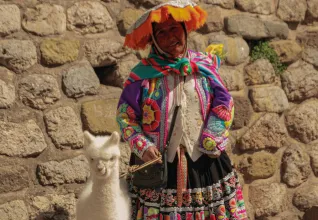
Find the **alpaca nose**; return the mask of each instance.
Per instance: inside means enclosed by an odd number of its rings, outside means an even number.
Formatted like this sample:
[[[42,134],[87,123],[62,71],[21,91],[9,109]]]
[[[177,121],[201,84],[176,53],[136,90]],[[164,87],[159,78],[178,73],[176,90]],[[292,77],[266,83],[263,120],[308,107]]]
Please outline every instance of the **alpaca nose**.
[[[104,167],[102,163],[103,162],[98,162],[97,167],[97,168],[100,172]]]

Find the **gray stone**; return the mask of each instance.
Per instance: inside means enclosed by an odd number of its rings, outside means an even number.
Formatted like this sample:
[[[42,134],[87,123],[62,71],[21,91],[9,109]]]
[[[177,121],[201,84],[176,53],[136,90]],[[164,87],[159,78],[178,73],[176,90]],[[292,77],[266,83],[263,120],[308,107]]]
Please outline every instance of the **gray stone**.
[[[275,51],[279,57],[281,62],[284,63],[292,63],[296,61],[301,58],[302,53],[302,49],[295,41],[289,40],[282,40],[278,41],[270,42],[270,44],[269,44]]]
[[[206,40],[203,35],[196,32],[192,32],[189,34],[188,43],[188,48],[195,51],[205,51],[205,50],[207,47],[208,46]]]
[[[310,164],[310,160],[308,155],[301,146],[293,145],[287,148],[284,153],[282,160],[282,180],[289,186],[294,187],[298,186],[307,180],[311,172]]]
[[[288,37],[289,30],[286,23],[280,21],[262,20],[254,16],[243,14],[238,14],[225,18],[225,25],[227,29],[230,33],[238,34],[242,36],[247,39],[256,39],[254,40],[265,38],[270,38],[277,37],[285,39]]]
[[[275,78],[275,71],[271,63],[266,59],[258,59],[251,64],[245,67],[245,81],[247,85],[249,85],[270,84],[274,82]]]
[[[273,113],[267,113],[256,122],[241,138],[239,146],[241,150],[257,150],[267,148],[272,148],[276,149],[280,148],[284,145],[286,141],[287,133],[286,129],[283,123],[281,123],[278,115]]]
[[[43,163],[38,165],[37,169],[37,173],[40,183],[45,186],[48,185],[55,185],[75,183],[84,183],[87,179],[89,175],[89,166],[87,161],[85,157],[82,155],[77,157],[59,162],[57,161],[51,161]]]
[[[208,15],[214,15],[212,16],[208,16],[207,20],[204,26],[201,30],[202,32],[206,33],[215,32],[223,30],[224,26],[224,16],[221,9],[218,7],[214,7],[214,6],[212,7],[208,7],[205,9]]]
[[[134,0],[136,1],[131,1],[138,6],[142,5],[147,8],[150,8],[158,5],[162,3],[166,2],[166,0]]]
[[[15,5],[0,5],[0,36],[5,36],[18,31],[21,29],[20,9]]]
[[[235,4],[234,0],[203,0],[204,3],[214,5],[220,6],[227,9],[233,9],[235,5]]]
[[[222,66],[219,70],[220,75],[226,87],[229,91],[235,91],[242,90],[244,87],[245,86],[244,81],[244,77],[242,71],[240,71],[240,69],[232,67],[226,66]]]
[[[249,190],[249,197],[255,211],[255,217],[258,218],[266,217],[275,215],[280,213],[287,209],[286,204],[287,190],[285,185],[284,184],[274,183],[265,183],[263,184],[254,184],[250,185]]]
[[[310,183],[302,185],[302,186],[298,188],[293,197],[293,203],[299,210],[304,211],[309,209],[313,207],[317,207],[318,205],[318,183],[316,182],[310,182]]]
[[[75,194],[71,193],[65,195],[51,194],[43,196],[36,196],[31,199],[30,206],[30,219],[45,219],[49,218],[53,220],[54,219],[59,220],[57,219],[70,220],[75,219],[75,209],[76,201]],[[49,215],[47,214],[50,213]]]
[[[310,31],[306,32],[301,32],[301,33],[297,35],[297,39],[300,43],[300,45],[304,48],[303,55],[303,59],[309,63],[310,63],[318,67],[318,31],[308,32]]]
[[[116,99],[109,99],[107,100],[96,100],[83,103],[82,108],[82,115],[84,127],[90,131],[95,134],[111,133],[114,131],[119,131],[118,125],[116,121],[116,116],[118,101],[120,100]]]
[[[273,154],[265,152],[257,152],[252,155],[246,155],[241,161],[239,167],[240,167],[240,171],[242,171],[247,178],[252,179],[265,179],[270,177],[274,175],[274,174],[277,169],[277,161],[278,161]]]
[[[234,38],[229,38],[227,39],[227,43],[226,62],[230,65],[238,65],[246,61],[249,56],[249,51],[250,53],[249,47],[246,42],[245,40],[240,37],[236,37]]]
[[[37,55],[36,48],[33,43],[32,41],[24,40],[0,40],[0,64],[6,67],[15,71],[19,71],[28,69],[29,68],[34,65],[37,61]]]
[[[71,107],[62,107],[55,109],[45,113],[44,118],[46,123],[48,135],[49,134],[57,148],[70,148],[75,149],[82,148],[83,144],[83,135],[81,122],[79,118]]]
[[[304,20],[307,8],[307,4],[306,0],[280,0],[278,5],[277,14],[282,20],[290,22],[298,22]]]
[[[121,142],[120,145],[120,150],[121,154],[120,161],[120,173],[128,172],[127,171],[127,170],[129,166],[131,152],[129,144],[126,142]]]
[[[0,193],[5,193],[18,191],[28,187],[29,185],[29,175],[26,168],[21,166],[1,166],[0,171]]]
[[[0,212],[1,220],[29,220],[29,216],[27,207],[23,201],[21,200],[15,200],[4,204],[0,205]]]
[[[294,138],[306,144],[310,142],[318,139],[318,100],[308,100],[290,110],[286,116],[286,125],[290,135]]]
[[[104,5],[99,2],[87,1],[82,1],[74,4],[74,5],[67,9],[67,22],[68,20],[67,26],[68,30],[74,31],[78,32],[82,34],[95,33],[105,32],[106,30],[114,27],[114,23],[107,9]]]
[[[116,38],[91,39],[86,42],[84,46],[85,52],[86,57],[93,67],[99,67],[110,66],[116,64],[117,60],[127,55],[128,51],[124,51],[122,39],[120,36]],[[112,40],[112,39],[116,39],[117,40]]]
[[[235,95],[231,96],[233,97],[235,105],[234,119],[232,127],[234,129],[238,129],[248,125],[250,121],[250,119],[253,113],[253,109],[251,105],[250,100],[246,97],[244,96]]]
[[[266,15],[271,14],[275,12],[275,1],[273,0],[235,0],[235,3],[238,8],[244,11],[250,12],[251,13],[264,14]]]
[[[274,216],[275,217],[271,216],[267,217],[262,220],[301,220],[301,218],[299,214],[288,211],[286,211],[284,212],[279,214]]]
[[[0,108],[7,108],[11,107],[15,100],[15,90],[14,81],[15,77],[14,73],[3,67],[0,67]]]
[[[33,108],[42,110],[47,108],[53,105],[57,101],[61,98],[60,90],[56,79],[50,75],[34,74],[25,77],[20,81],[19,88],[20,88],[19,92],[20,98],[23,103]]]
[[[135,54],[130,54],[126,56],[119,60],[116,67],[108,67],[103,69],[103,75],[105,75],[101,81],[102,84],[107,85],[116,86],[122,88],[123,88],[124,82],[127,80],[130,73],[133,67],[137,65],[139,61]]]
[[[314,18],[318,18],[318,1],[316,0],[307,0],[308,13]]]
[[[119,26],[119,29],[123,35],[127,33],[126,32],[135,22],[144,12],[143,10],[131,8],[128,8],[124,10],[120,13],[119,23],[118,28]]]
[[[87,95],[94,95],[98,93],[98,91],[100,83],[98,78],[94,70],[90,64],[86,61],[82,61],[75,64],[64,72],[63,75],[63,83],[66,95],[70,97],[78,98]]]
[[[318,178],[318,145],[314,145],[316,146],[313,146],[311,152],[310,151],[311,162],[311,166],[316,177],[317,176]]]
[[[66,29],[66,16],[64,12],[64,8],[59,5],[44,4],[40,4],[32,8],[28,8],[23,16],[22,25],[25,30],[29,32],[40,36],[44,36],[56,34],[62,34]]]
[[[250,96],[253,107],[255,111],[260,112],[272,112],[279,113],[284,111],[288,109],[289,107],[288,99],[287,99],[286,95],[283,90],[279,87],[275,86],[269,86],[267,87],[256,87],[251,89],[250,92]]]
[[[283,88],[287,96],[290,101],[299,101],[314,97],[318,97],[318,71],[311,65],[303,61],[300,65],[294,68],[290,67],[283,73],[281,77],[282,83]]]
[[[20,124],[16,123],[4,122],[0,121],[0,154],[12,157],[22,157],[35,156],[41,153],[47,146],[43,134],[41,130],[36,123],[32,120]]]
[[[63,65],[63,64],[75,61],[77,58],[79,53],[80,43],[78,40],[72,40],[52,39],[47,39],[42,42],[40,46],[41,54],[43,61],[46,65]]]

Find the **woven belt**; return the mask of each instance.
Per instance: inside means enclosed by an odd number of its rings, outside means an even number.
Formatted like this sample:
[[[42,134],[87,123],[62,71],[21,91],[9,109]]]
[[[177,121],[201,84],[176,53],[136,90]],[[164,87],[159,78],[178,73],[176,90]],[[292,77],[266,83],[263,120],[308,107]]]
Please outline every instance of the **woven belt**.
[[[188,174],[187,160],[185,155],[186,149],[183,145],[180,145],[180,146],[177,151],[178,159],[177,178],[177,206],[180,207],[182,206],[183,196],[183,192],[185,192],[186,191]]]

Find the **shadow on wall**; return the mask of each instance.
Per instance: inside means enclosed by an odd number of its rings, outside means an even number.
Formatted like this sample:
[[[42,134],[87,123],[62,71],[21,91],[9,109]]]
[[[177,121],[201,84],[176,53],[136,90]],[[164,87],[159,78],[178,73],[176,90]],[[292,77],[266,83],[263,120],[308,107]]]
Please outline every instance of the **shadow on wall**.
[[[70,220],[72,219],[69,212],[65,209],[62,207],[55,207],[55,209],[54,211],[40,212],[39,215],[33,220]]]

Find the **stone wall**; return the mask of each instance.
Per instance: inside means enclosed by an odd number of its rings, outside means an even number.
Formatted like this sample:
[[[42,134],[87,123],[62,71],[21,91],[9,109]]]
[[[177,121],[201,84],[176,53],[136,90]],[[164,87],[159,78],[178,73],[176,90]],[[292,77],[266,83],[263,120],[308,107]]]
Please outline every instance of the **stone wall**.
[[[81,152],[83,144],[83,130],[89,130],[95,134],[105,134],[118,129],[115,120],[116,106],[124,80],[138,60],[135,52],[122,48],[123,35],[132,22],[146,9],[164,1],[161,0],[94,0],[90,1],[74,0],[0,0],[0,188],[0,220],[55,219],[74,219],[74,209],[77,196],[89,174],[87,163]],[[235,165],[240,172],[250,219],[276,220],[299,219],[312,220],[318,216],[318,36],[318,0],[197,0],[209,13],[207,24],[197,32],[190,35],[189,48],[203,51],[210,43],[219,42],[224,44],[228,56],[220,72],[235,100],[236,113],[228,151]],[[270,61],[263,59],[251,62],[250,56],[251,42],[267,39],[279,55],[281,62],[288,64],[288,69],[280,75],[276,75]],[[122,169],[126,168],[130,152],[126,144],[122,143]]]

